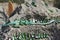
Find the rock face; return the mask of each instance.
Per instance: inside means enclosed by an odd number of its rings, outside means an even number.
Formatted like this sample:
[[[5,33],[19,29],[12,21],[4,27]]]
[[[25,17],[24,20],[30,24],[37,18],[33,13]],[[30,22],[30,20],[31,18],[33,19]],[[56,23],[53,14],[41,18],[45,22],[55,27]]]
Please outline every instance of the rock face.
[[[56,17],[58,18],[60,16],[60,9],[57,8],[52,6],[54,5],[54,0],[25,0],[25,3],[20,5],[22,5],[21,15],[23,14],[23,16],[21,16],[19,15],[20,18],[22,18],[22,17],[25,18],[26,17],[27,18],[26,16],[28,14],[32,16],[32,18],[35,18],[35,19],[51,19],[52,18],[54,19]],[[59,29],[57,28],[58,26],[57,26],[58,24],[53,23],[53,24],[50,24],[43,27],[43,25],[42,26],[40,25],[40,26],[36,26],[36,25],[34,25],[30,27],[28,26],[24,28],[24,27],[21,27],[21,29],[20,28],[21,32],[29,32],[29,33],[33,33],[36,32],[34,30],[38,30],[37,27],[42,29],[39,29],[40,32],[45,32],[48,33],[50,36],[49,37],[51,38],[49,40],[59,40],[59,38],[60,36],[58,36],[58,34],[60,35],[59,33],[59,31],[58,31]],[[58,33],[56,33],[57,31]],[[27,27],[27,30],[26,30]],[[38,14],[38,16],[37,15]],[[22,30],[22,29],[24,29]],[[36,15],[35,15],[36,14]],[[34,15],[35,15],[35,16]],[[33,27],[34,27],[34,28]],[[36,27],[36,28],[35,27]],[[24,30],[25,30],[25,31]]]
[[[53,6],[54,5],[54,1],[56,0],[42,0],[44,1],[50,5]]]
[[[60,9],[60,0],[55,0],[54,2],[54,6]]]
[[[60,12],[60,9],[53,7],[54,4],[53,3],[54,3],[54,0],[49,0],[47,1],[47,0],[30,0],[30,1],[29,0],[25,0],[25,3],[24,4],[22,4],[22,10],[21,10],[21,14],[25,14],[24,17],[26,14],[29,14],[33,16],[34,14],[39,14],[40,16],[41,14],[47,16],[48,19],[52,17],[53,18],[58,16],[60,16],[60,13],[59,12]],[[53,2],[51,4],[49,2]],[[53,5],[52,4],[53,4]],[[51,5],[52,5],[52,6]],[[23,12],[23,13],[22,13]]]
[[[16,19],[24,18],[24,19],[36,19],[41,21],[41,20],[44,21],[45,19],[55,19],[56,17],[58,19],[60,18],[60,9],[57,8],[56,7],[54,7],[54,2],[55,0],[25,0],[25,2],[23,4],[20,5],[22,6],[22,9],[21,8],[20,15],[16,14],[14,16],[10,18],[10,20],[11,22],[14,21]],[[11,27],[11,31],[9,26],[4,26],[2,27],[2,32],[8,34],[7,36],[10,37],[12,36],[13,34],[16,33],[16,31],[23,33],[24,31],[25,33],[30,33],[30,34],[35,33],[36,34],[37,31],[37,34],[42,32],[42,33],[45,32],[46,33],[49,34],[49,37],[50,39],[47,39],[47,40],[60,40],[59,36],[60,37],[60,33],[59,30],[60,30],[60,24],[59,23],[53,23],[48,25],[27,25],[27,26],[20,26],[20,28],[16,28],[15,29]],[[14,5],[17,6],[17,4]],[[36,31],[36,30],[38,30]],[[13,32],[15,32],[13,33]],[[37,39],[37,40],[39,40]],[[18,30],[19,30],[19,31]],[[8,38],[7,38],[8,39]],[[36,40],[36,39],[35,39]],[[45,39],[44,40],[45,40]]]

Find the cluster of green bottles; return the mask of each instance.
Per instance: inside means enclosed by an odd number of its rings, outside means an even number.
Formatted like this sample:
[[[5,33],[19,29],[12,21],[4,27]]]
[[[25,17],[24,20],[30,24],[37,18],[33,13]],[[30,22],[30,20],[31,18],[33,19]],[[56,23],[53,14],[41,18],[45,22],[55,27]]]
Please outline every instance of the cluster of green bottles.
[[[13,40],[29,40],[30,39],[30,35],[29,34],[21,33],[17,34],[19,35],[14,34],[13,36]],[[27,37],[27,35],[28,35],[28,36]]]
[[[41,19],[40,23],[46,23],[50,21],[52,19],[46,19],[42,21]]]
[[[9,24],[13,24],[13,27],[16,28],[17,26],[17,29],[19,25],[20,26],[26,25],[24,26],[29,25],[33,25],[37,24],[38,25],[39,24],[44,25],[49,24],[55,21],[55,20],[48,19],[50,20],[48,20],[46,19],[42,21],[41,19],[41,21],[33,20],[32,20],[20,19],[21,20],[16,20],[13,22]]]
[[[33,23],[33,21],[31,20],[27,20],[21,19],[23,20],[20,20],[19,24],[22,25],[29,25]]]
[[[13,22],[9,24],[12,24],[16,26],[19,25],[23,26],[24,25],[33,25],[37,23],[38,21],[33,20],[32,20],[20,19],[21,20],[16,20]],[[39,21],[41,23],[46,23],[47,21],[51,21],[49,20],[45,19],[47,20],[41,21]],[[33,22],[34,21],[36,22]],[[40,23],[38,23],[38,24],[39,24]]]
[[[46,19],[42,21],[30,20],[22,19],[19,19],[15,20],[6,24],[3,24],[3,26],[11,25],[11,26],[15,28],[19,28],[20,26],[27,25],[33,25],[37,24],[38,26],[38,24],[45,25],[49,24],[55,21],[56,19],[54,20],[49,19],[49,20]],[[57,20],[60,22],[58,18]],[[57,22],[58,21],[56,21],[56,22]]]
[[[22,19],[18,20],[17,20],[9,24],[13,24],[14,29],[15,28],[19,28],[19,26],[27,25],[31,25],[33,22],[29,20]]]
[[[30,20],[22,19],[19,20],[20,19],[16,20],[13,22],[12,22],[8,24],[19,25],[32,25],[38,22],[38,21],[34,20]],[[39,21],[41,23],[46,23],[52,19],[47,20],[46,18],[45,20],[41,21],[43,20]],[[34,21],[34,22],[33,23],[33,21]]]
[[[19,28],[19,26],[27,25],[31,25],[40,24],[45,24],[43,25],[48,24],[50,24],[45,22],[49,21],[50,21],[50,20],[38,21],[41,23],[36,23],[39,22],[35,20],[31,20],[21,19],[16,19],[18,20],[14,20],[13,22],[10,22],[6,24],[3,25],[5,26],[10,25],[15,28]]]
[[[39,33],[38,35],[26,33],[20,33],[17,35],[18,34],[14,34],[12,39],[15,40],[34,40],[35,38],[40,39],[48,38],[48,34],[44,33],[43,34]]]

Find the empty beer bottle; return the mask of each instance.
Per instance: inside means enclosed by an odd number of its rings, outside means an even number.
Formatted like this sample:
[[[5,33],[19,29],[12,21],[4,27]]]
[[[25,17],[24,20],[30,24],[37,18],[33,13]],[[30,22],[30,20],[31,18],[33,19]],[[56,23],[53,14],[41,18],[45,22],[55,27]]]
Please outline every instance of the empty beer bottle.
[[[43,39],[43,33],[40,33],[40,38]]]
[[[48,38],[48,34],[45,33],[45,38]]]
[[[19,39],[21,40],[22,38],[21,33],[19,33]]]
[[[16,34],[14,34],[13,37],[14,40],[17,40]]]

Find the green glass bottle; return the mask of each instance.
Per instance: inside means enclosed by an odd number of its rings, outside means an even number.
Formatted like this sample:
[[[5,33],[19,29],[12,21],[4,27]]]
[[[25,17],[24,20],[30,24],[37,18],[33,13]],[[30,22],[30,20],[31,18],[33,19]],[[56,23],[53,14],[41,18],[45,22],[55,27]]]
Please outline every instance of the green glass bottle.
[[[29,33],[26,33],[27,40],[29,37]]]
[[[20,33],[19,38],[21,40],[22,39],[21,35]]]
[[[16,34],[13,35],[14,38],[12,39],[17,40]]]
[[[19,23],[20,25],[24,25],[26,21],[23,19],[21,19]]]
[[[48,34],[45,33],[45,38],[48,38]]]
[[[40,33],[40,38],[43,39],[43,33]]]
[[[35,7],[37,7],[35,4],[35,2],[30,3]]]
[[[26,24],[29,25],[29,21],[27,20],[26,19]]]

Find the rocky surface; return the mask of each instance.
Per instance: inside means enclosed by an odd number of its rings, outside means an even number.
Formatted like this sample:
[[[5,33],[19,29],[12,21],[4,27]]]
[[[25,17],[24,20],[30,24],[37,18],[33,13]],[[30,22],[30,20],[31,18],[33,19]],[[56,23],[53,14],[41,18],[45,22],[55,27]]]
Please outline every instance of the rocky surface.
[[[25,3],[21,4],[22,8],[20,12],[22,14],[18,15],[18,14],[16,14],[14,16],[10,18],[10,20],[11,22],[14,21],[16,19],[24,18],[24,19],[33,19],[33,18],[37,20],[44,20],[44,19],[54,19],[54,18],[58,18],[59,19],[60,16],[60,9],[56,8],[56,7],[53,7],[54,4],[53,3],[54,3],[54,0],[25,0]],[[23,33],[24,31],[25,33],[30,33],[30,34],[35,33],[36,34],[36,33],[43,33],[43,32],[49,34],[49,39],[35,39],[35,40],[60,40],[59,36],[60,37],[60,32],[59,32],[60,31],[60,24],[59,23],[56,23],[55,22],[51,24],[48,25],[27,25],[27,26],[22,26],[20,25],[20,28],[12,28],[12,26],[8,27],[5,29],[5,27],[4,27],[4,30],[2,30],[4,35],[2,35],[0,34],[2,36],[3,39],[2,40],[4,40],[5,37],[6,36],[6,39],[5,40],[8,40],[8,37],[12,37],[13,34],[16,33],[16,32],[19,33],[19,32]],[[6,7],[4,7],[6,12],[6,8],[7,8],[7,2],[6,5],[0,5],[0,6],[6,6]],[[14,8],[15,8],[19,5],[15,4]],[[4,31],[8,30],[6,34]],[[7,11],[6,14],[7,14]],[[6,35],[4,36],[4,35]],[[4,4],[4,3],[3,3]],[[30,16],[29,16],[30,15]],[[10,28],[11,28],[11,29]],[[36,31],[37,30],[37,31]]]

